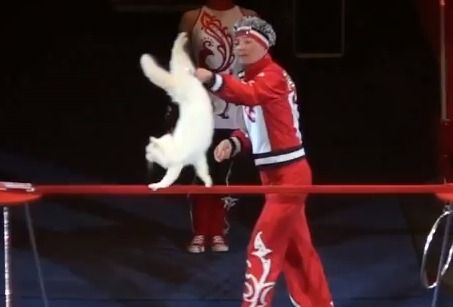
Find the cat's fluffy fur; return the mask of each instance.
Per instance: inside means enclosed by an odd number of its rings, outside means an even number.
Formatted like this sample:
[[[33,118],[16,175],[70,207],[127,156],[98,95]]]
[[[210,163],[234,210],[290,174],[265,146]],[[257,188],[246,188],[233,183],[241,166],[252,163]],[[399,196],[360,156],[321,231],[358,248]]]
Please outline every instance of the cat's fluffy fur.
[[[178,177],[183,167],[187,165],[193,165],[196,173],[206,186],[212,186],[212,181],[207,162],[206,153],[212,141],[214,126],[213,111],[209,96],[202,84],[194,75],[195,68],[185,49],[188,38],[186,33],[180,33],[174,42],[171,54],[170,67],[168,71],[159,66],[153,58],[147,54],[142,55],[140,61],[141,67],[145,75],[152,83],[165,90],[171,98],[179,107],[179,116],[174,131],[158,138],[150,137],[150,141],[146,148],[146,159],[151,163],[157,163],[167,170],[165,176],[157,183],[149,184],[149,188],[154,190],[170,186]]]

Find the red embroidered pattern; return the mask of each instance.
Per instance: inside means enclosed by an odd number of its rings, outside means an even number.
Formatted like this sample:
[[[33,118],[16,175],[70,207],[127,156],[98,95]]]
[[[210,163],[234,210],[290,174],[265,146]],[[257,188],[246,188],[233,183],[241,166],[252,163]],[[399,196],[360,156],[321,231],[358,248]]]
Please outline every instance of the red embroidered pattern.
[[[204,31],[207,37],[203,39],[202,47],[199,53],[198,58],[200,65],[216,72],[223,72],[229,69],[234,60],[233,47],[233,39],[229,31],[228,27],[222,25],[221,21],[215,16],[203,11],[200,18],[201,24],[201,30]],[[221,61],[216,67],[211,67],[207,62],[207,57],[216,54],[220,55]]]

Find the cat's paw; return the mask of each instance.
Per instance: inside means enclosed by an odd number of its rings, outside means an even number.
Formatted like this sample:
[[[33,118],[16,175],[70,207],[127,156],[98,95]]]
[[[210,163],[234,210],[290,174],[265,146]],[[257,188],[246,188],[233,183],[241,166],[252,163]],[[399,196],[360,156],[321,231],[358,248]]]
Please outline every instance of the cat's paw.
[[[140,63],[142,67],[146,67],[144,66],[148,65],[153,62],[152,57],[148,54],[142,54],[140,58]]]
[[[140,65],[142,69],[142,70],[145,74],[146,75],[151,74],[152,70],[156,65],[156,62],[152,56],[148,54],[143,54],[140,58]]]
[[[188,39],[188,33],[184,32],[180,32],[177,37],[176,39],[176,43],[180,45],[180,46],[184,46],[187,43]]]
[[[205,187],[212,187],[213,183],[211,178],[209,178],[211,177],[207,178],[204,182]]]
[[[159,189],[168,187],[166,185],[159,183],[151,183],[153,184],[149,184],[148,187],[150,189],[154,191],[157,191]]]

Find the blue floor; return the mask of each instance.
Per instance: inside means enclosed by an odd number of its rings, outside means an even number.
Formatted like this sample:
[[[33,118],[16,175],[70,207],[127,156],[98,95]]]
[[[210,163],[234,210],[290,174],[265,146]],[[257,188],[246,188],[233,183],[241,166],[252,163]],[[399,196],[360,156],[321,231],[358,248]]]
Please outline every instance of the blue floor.
[[[32,204],[31,208],[49,300],[52,307],[137,307],[145,306],[168,307],[222,307],[239,306],[244,268],[244,252],[250,230],[251,223],[241,218],[241,207],[232,208],[231,252],[220,255],[211,254],[191,255],[183,251],[190,233],[188,209],[186,199],[182,197],[153,198],[149,197],[92,197],[54,197]],[[397,197],[324,198],[318,197],[312,199],[311,221],[314,240],[325,266],[337,307],[412,307],[431,306],[432,291],[422,288],[419,278],[419,258],[416,254]],[[35,268],[25,225],[24,208],[12,208],[12,247],[14,296],[17,306],[33,307],[42,306]],[[102,182],[102,178],[89,178],[41,161],[37,161],[0,154],[1,172],[33,182]],[[290,306],[283,281],[278,284],[274,307]],[[443,292],[440,306],[453,306],[453,296]],[[240,206],[248,206],[244,201]]]

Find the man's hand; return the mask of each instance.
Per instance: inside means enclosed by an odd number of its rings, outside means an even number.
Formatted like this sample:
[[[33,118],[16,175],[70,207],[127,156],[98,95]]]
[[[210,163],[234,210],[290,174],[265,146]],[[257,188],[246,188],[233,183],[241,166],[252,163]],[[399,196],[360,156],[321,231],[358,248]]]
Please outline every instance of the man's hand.
[[[194,74],[195,74],[195,76],[200,82],[204,83],[208,83],[213,77],[213,73],[210,71],[206,69],[202,68],[197,68]]]
[[[233,148],[231,143],[228,139],[224,139],[217,145],[214,151],[214,157],[217,162],[221,162],[223,161],[231,158]]]

